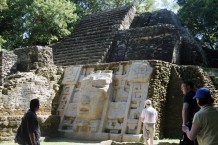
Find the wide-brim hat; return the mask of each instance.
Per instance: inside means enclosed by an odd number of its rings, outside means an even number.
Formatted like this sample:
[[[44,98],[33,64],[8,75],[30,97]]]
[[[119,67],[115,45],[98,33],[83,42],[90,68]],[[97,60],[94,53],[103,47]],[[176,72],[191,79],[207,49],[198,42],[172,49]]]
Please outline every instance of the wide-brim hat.
[[[147,99],[149,100],[147,100],[144,102],[144,106],[151,105],[152,104],[151,100]]]

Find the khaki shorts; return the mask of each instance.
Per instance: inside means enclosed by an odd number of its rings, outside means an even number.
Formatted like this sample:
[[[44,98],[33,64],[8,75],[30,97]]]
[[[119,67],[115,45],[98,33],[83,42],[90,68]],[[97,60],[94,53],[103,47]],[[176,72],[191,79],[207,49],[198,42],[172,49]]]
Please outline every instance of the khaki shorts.
[[[152,139],[153,139],[153,138],[155,135],[155,124],[153,123],[144,123],[143,126],[143,136],[145,140]]]

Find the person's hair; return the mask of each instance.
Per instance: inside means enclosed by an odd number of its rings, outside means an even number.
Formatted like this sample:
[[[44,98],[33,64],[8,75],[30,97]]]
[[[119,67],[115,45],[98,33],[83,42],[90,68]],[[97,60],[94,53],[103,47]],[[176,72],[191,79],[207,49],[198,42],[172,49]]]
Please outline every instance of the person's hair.
[[[37,99],[32,99],[30,102],[30,110],[34,111],[35,109],[35,108],[39,107],[39,100]]]
[[[214,99],[211,97],[209,98],[197,98],[199,99],[198,103],[200,106],[209,105],[213,104],[214,103]]]
[[[190,87],[190,89],[194,89],[194,82],[190,80],[185,80],[181,83],[184,84],[185,84],[185,85]]]

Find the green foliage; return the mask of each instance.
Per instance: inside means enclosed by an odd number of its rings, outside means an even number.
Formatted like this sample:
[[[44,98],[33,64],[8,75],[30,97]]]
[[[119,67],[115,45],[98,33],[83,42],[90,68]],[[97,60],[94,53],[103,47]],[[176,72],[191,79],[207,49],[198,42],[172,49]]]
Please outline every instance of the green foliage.
[[[0,30],[0,33],[7,42],[5,47],[10,49],[17,47],[31,45],[46,45],[56,41],[65,36],[70,34],[78,17],[75,13],[76,7],[72,2],[65,0],[7,0],[8,9],[2,11],[3,17],[0,21],[0,25],[3,29]]]
[[[89,14],[96,13],[110,9],[111,9],[124,6],[130,4],[131,2],[131,0],[70,0],[73,2],[76,4],[77,4],[78,9],[77,10],[78,15],[83,16]]]
[[[194,35],[198,35],[202,37],[201,41],[204,46],[208,46],[209,44],[210,48],[216,49],[215,48],[215,42],[217,42],[218,36],[218,1],[216,0],[178,0],[178,5],[179,3],[182,7],[179,11],[179,13],[178,13],[183,23],[188,26],[193,33]]]
[[[3,46],[6,42],[7,41],[3,39],[1,35],[0,36],[0,52],[2,50]]]
[[[7,8],[7,4],[6,1],[8,0],[0,0],[0,11],[1,11]]]
[[[75,3],[76,3],[78,8],[77,11],[78,15],[83,16],[89,14],[96,13],[111,9],[125,6],[130,5],[136,5],[138,11],[141,12],[156,10],[157,9],[154,4],[155,4],[155,0],[70,0]]]

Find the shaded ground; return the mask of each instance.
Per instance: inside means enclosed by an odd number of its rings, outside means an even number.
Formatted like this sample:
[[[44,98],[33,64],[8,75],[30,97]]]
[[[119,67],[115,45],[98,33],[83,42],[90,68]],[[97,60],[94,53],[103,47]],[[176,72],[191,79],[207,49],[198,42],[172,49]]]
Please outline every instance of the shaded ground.
[[[100,145],[100,140],[99,142],[97,141],[84,141],[74,140],[63,138],[58,138],[54,139],[44,140],[44,137],[40,143],[40,145]],[[179,140],[173,140],[166,139],[157,141],[155,139],[155,145],[156,145],[159,143],[157,142],[162,143],[179,143]],[[15,144],[14,142],[0,142],[1,145],[17,145],[19,144]]]
[[[41,140],[40,145],[99,145],[100,143],[101,142],[87,141],[81,141],[68,139],[64,138],[60,138],[54,139],[44,140],[44,138],[42,138],[42,142]],[[19,145],[13,142],[0,142],[0,145]]]

